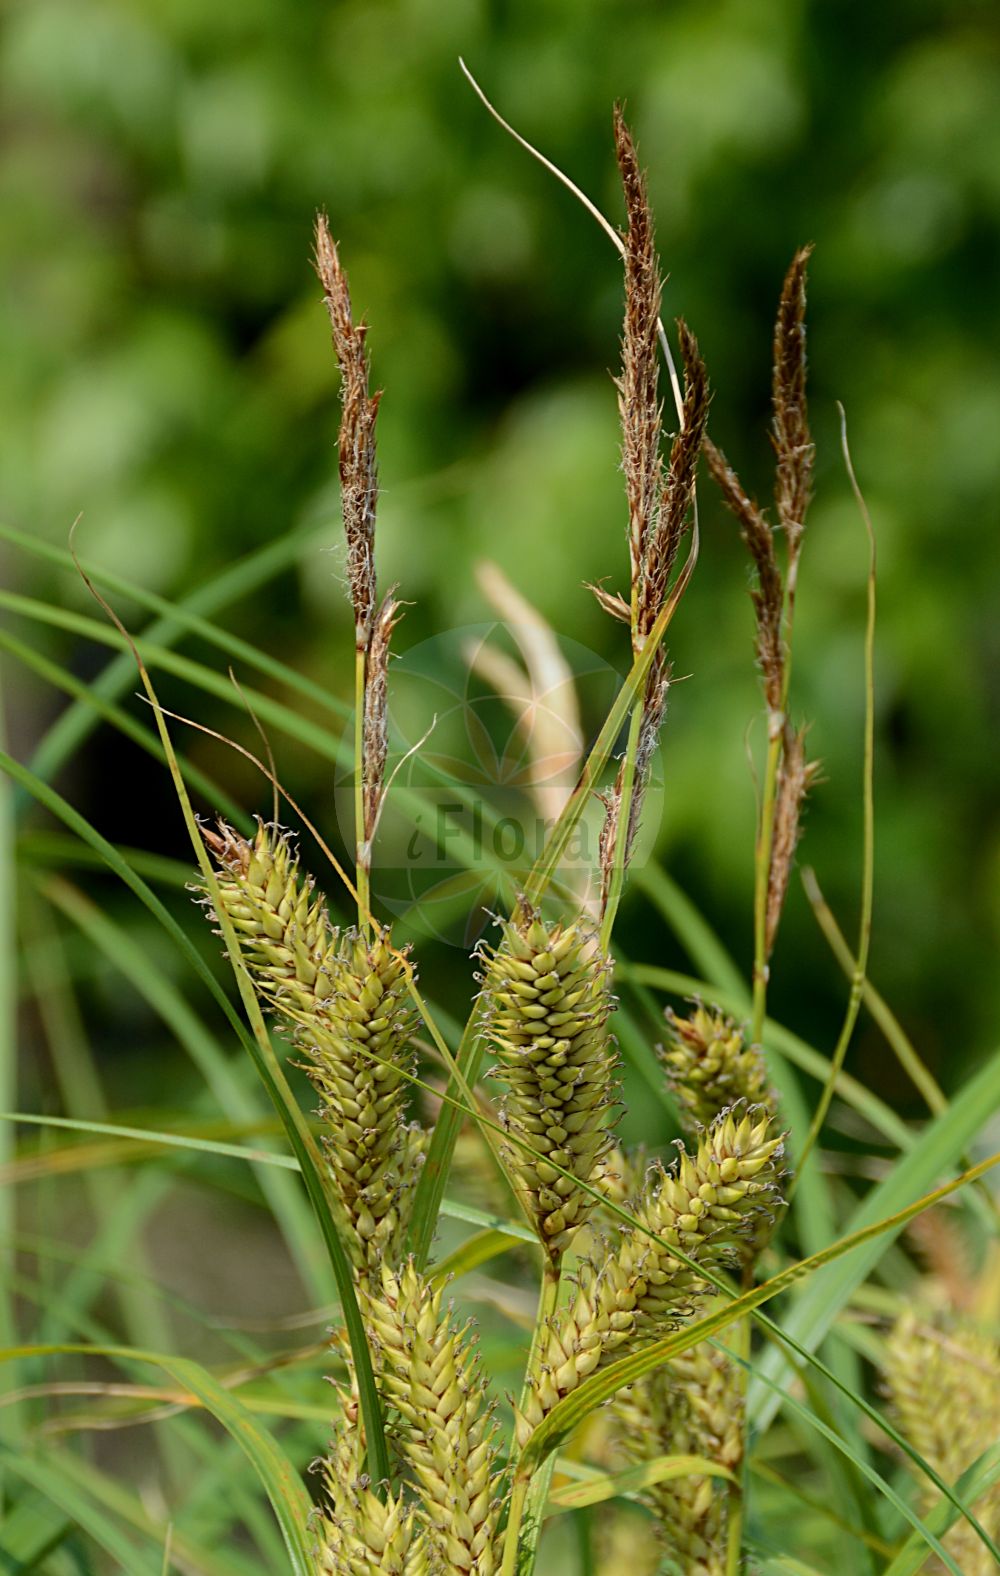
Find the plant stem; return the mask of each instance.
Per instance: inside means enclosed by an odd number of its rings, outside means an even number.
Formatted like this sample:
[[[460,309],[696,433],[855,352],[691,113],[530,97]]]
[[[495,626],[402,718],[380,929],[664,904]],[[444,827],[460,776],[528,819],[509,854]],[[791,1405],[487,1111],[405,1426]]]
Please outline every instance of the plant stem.
[[[766,1012],[768,976],[766,933],[777,780],[782,750],[784,726],[784,712],[772,712],[768,717],[769,740],[755,850],[753,993],[750,1039],[753,1044],[760,1044]]]
[[[863,990],[863,1003],[895,1054],[901,1066],[921,1095],[932,1114],[939,1115],[947,1108],[947,1098],[885,1000],[867,978]],[[855,958],[823,894],[813,869],[805,866],[801,872],[802,884],[818,923],[837,961],[849,981],[855,973]]]
[[[737,1361],[732,1365],[738,1390],[738,1405],[743,1448],[737,1471],[737,1480],[727,1486],[727,1527],[726,1576],[740,1576],[743,1539],[747,1469],[746,1430],[746,1405],[748,1366],[750,1347],[750,1320],[744,1317],[734,1327],[729,1345]],[[752,1271],[744,1276],[743,1291],[749,1290],[752,1281]]]
[[[0,786],[0,849],[6,874],[0,894],[0,1099],[5,1110],[17,1109],[18,1072],[17,1035],[18,988],[17,965],[16,883],[12,878],[14,867],[14,827],[13,802],[9,784],[5,780]],[[14,1344],[18,1338],[14,1294],[3,1287],[0,1291],[0,1344]],[[13,1241],[17,1227],[13,1188],[0,1189],[0,1233],[6,1242]],[[12,1123],[3,1123],[0,1135],[0,1164],[10,1163],[15,1153],[16,1129]],[[20,1405],[8,1421],[11,1441],[17,1439],[22,1409]],[[0,1519],[6,1498],[5,1475],[0,1478]],[[0,705],[0,743],[5,741],[3,710]]]
[[[830,1072],[815,1112],[798,1165],[799,1177],[818,1138],[832,1099],[836,1080],[842,1067],[860,1010],[867,973],[872,921],[874,870],[874,681],[877,561],[874,528],[854,471],[848,443],[845,411],[840,406],[843,457],[851,485],[868,536],[869,560],[864,657],[865,698],[864,748],[862,779],[863,821],[862,887],[858,945],[845,1019],[831,1062]],[[794,1179],[788,1197],[791,1201],[797,1183]]]
[[[600,931],[600,946],[603,953],[608,953],[613,928],[624,887],[630,826],[636,783],[635,768],[645,704],[637,701],[632,711],[623,767],[621,797],[618,807],[613,854],[613,863],[606,904]]]
[[[500,1576],[518,1576],[519,1533],[531,1480],[531,1472],[525,1476],[519,1473],[515,1475],[511,1495]]]
[[[514,1538],[513,1569],[521,1576],[532,1576],[549,1487],[555,1466],[556,1457],[554,1451],[528,1479],[523,1503],[519,1506]],[[546,1255],[537,1316],[527,1363],[521,1405],[523,1409],[540,1375],[547,1327],[556,1310],[560,1291],[561,1261],[554,1261]],[[523,1524],[523,1537],[519,1530]],[[514,1510],[512,1498],[511,1517]]]
[[[540,1370],[546,1328],[557,1307],[561,1281],[561,1260],[555,1261],[545,1254],[538,1309],[525,1374],[522,1396],[522,1406],[537,1380]]]
[[[371,852],[366,839],[365,815],[364,746],[366,651],[364,645],[357,645],[355,652],[354,786],[355,839],[356,843],[356,885],[359,929],[367,933],[370,915],[370,886],[369,879]]]
[[[792,637],[797,579],[798,555],[796,551],[789,564],[785,594],[782,676],[779,708],[768,712],[768,748],[755,852],[753,997],[752,1002],[751,1043],[760,1044],[766,1012],[769,965],[767,941],[767,923],[778,775],[782,757],[787,720],[792,660]]]

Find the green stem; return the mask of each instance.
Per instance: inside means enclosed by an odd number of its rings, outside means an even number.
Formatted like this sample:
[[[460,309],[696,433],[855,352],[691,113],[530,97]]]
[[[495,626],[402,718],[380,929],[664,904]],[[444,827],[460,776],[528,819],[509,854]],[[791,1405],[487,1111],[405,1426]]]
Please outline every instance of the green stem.
[[[863,1003],[932,1114],[939,1115],[948,1107],[947,1098],[884,998],[869,980],[865,978],[862,995]],[[855,974],[856,962],[850,947],[824,897],[813,868],[804,867],[801,872],[802,884],[817,921],[837,961],[849,981]]]
[[[818,1138],[832,1100],[836,1079],[841,1070],[860,1010],[866,978],[871,936],[874,872],[874,658],[876,619],[876,549],[873,525],[853,468],[847,437],[845,412],[840,406],[842,450],[849,478],[869,541],[869,560],[864,658],[865,702],[864,748],[862,780],[863,798],[863,858],[861,909],[858,946],[844,1022],[831,1062],[830,1072],[815,1112],[798,1165],[799,1177]],[[788,1197],[790,1202],[797,1184],[794,1179]]]
[[[734,1326],[729,1346],[737,1361],[733,1366],[738,1393],[738,1405],[743,1447],[737,1470],[737,1480],[728,1485],[727,1500],[727,1529],[726,1576],[741,1576],[747,1469],[746,1420],[747,1375],[750,1351],[750,1321],[745,1317]],[[749,1290],[748,1278],[752,1282],[752,1276],[744,1276],[743,1291]]]
[[[546,1254],[544,1261],[538,1308],[526,1369],[521,1401],[522,1410],[537,1380],[540,1370],[546,1331],[557,1306],[561,1281],[561,1261],[554,1261]]]
[[[18,1083],[17,1018],[19,988],[14,869],[14,827],[13,798],[8,782],[0,782],[0,851],[6,876],[0,887],[0,1098],[4,1109],[16,1108]],[[18,1339],[14,1294],[5,1287],[0,1287],[0,1343],[11,1344]],[[6,1244],[13,1239],[16,1231],[15,1201],[12,1188],[0,1189],[0,1235]],[[16,1130],[11,1124],[4,1124],[0,1139],[0,1166],[13,1160],[16,1147]],[[8,1417],[9,1438],[16,1439],[22,1419],[22,1409],[19,1405]],[[5,1496],[5,1475],[0,1477],[0,1519],[3,1511]],[[0,742],[5,738],[3,707],[0,703]]]
[[[785,595],[782,679],[779,709],[768,711],[768,747],[755,853],[754,916],[754,950],[751,1042],[759,1045],[765,1019],[769,970],[767,935],[767,920],[773,846],[777,785],[785,735],[792,663],[792,638],[799,553],[794,552],[789,563]]]
[[[548,1493],[557,1458],[554,1452],[529,1479],[524,1501],[518,1512],[518,1524],[514,1536],[514,1561],[518,1576],[532,1576]],[[546,1257],[545,1261],[537,1315],[527,1365],[520,1406],[523,1410],[540,1375],[547,1328],[556,1311],[560,1290],[561,1264]]]
[[[636,786],[636,761],[644,711],[644,702],[637,702],[632,711],[623,768],[621,798],[618,806],[613,853],[613,863],[606,904],[600,931],[600,945],[602,953],[608,953],[613,928],[624,887],[630,825]]]
[[[518,1576],[519,1534],[531,1481],[531,1471],[526,1475],[517,1473],[513,1483],[504,1544],[500,1576]]]
[[[751,1043],[760,1044],[766,1010],[768,976],[767,943],[766,932],[777,781],[782,751],[784,724],[784,712],[771,712],[768,717],[769,739],[762,796],[755,849],[754,910],[754,947]]]

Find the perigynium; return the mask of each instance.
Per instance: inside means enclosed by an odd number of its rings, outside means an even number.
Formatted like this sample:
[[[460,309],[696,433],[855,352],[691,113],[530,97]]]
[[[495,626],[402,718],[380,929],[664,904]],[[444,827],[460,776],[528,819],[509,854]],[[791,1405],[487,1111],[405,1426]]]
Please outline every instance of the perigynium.
[[[627,1459],[636,1463],[667,1455],[693,1455],[737,1473],[743,1457],[742,1399],[735,1369],[723,1350],[703,1341],[618,1396],[614,1406],[621,1447]],[[649,1485],[640,1496],[652,1511],[662,1547],[681,1563],[687,1576],[725,1576],[727,1487],[724,1479],[697,1473]]]
[[[303,875],[286,836],[261,823],[252,845],[227,828],[203,833],[217,861],[220,898],[240,940],[241,949],[258,993],[287,1032],[321,1098],[320,1117],[325,1133],[325,1150],[343,1209],[351,1225],[351,1241],[359,1269],[376,1266],[384,1253],[395,1260],[406,1221],[407,1203],[422,1153],[423,1133],[405,1120],[417,1058],[413,1042],[416,1015],[406,988],[406,964],[386,935],[335,930],[310,878]]]
[[[436,1576],[436,1567],[431,1564],[426,1528],[401,1493],[378,1497],[365,1473],[359,1433],[350,1423],[342,1422],[336,1427],[322,1471],[327,1508],[317,1523],[317,1576]]]
[[[558,1261],[580,1227],[589,1219],[597,1200],[578,1183],[593,1184],[611,1142],[608,1129],[614,1106],[616,1055],[607,1023],[614,1003],[609,987],[610,961],[601,954],[594,931],[585,922],[550,923],[529,912],[504,925],[501,945],[483,951],[488,1037],[498,1056],[497,1075],[506,1088],[500,1119],[513,1140],[504,1150],[528,1213],[551,1260]]]
[[[398,1275],[383,1265],[380,1288],[374,1285],[364,1301],[385,1395],[398,1419],[397,1445],[417,1489],[420,1522],[427,1527],[428,1547],[444,1572],[489,1576],[498,1569],[496,1538],[503,1497],[501,1446],[488,1390],[480,1371],[476,1346],[469,1325],[459,1326],[445,1303],[443,1288],[433,1288],[408,1261]]]
[[[755,1235],[779,1206],[782,1142],[769,1114],[730,1112],[725,1113],[705,1132],[693,1155],[682,1148],[670,1171],[653,1166],[635,1208],[635,1224],[623,1229],[618,1240],[605,1244],[606,1259],[600,1264],[592,1258],[582,1261],[574,1296],[549,1323],[542,1342],[540,1371],[534,1390],[525,1398],[517,1424],[522,1440],[553,1406],[600,1366],[689,1319],[711,1287],[698,1268],[716,1272],[736,1260],[742,1244]]]
[[[884,1374],[901,1433],[946,1482],[953,1484],[1000,1435],[1000,1344],[966,1320],[951,1326],[945,1320],[922,1320],[910,1309],[897,1320],[887,1344]],[[962,1518],[944,1538],[944,1545],[966,1576],[988,1576],[996,1570],[994,1558],[973,1527]],[[993,1540],[1000,1538],[1000,1484],[995,1484],[971,1508]],[[925,1509],[934,1503],[938,1491],[924,1478],[921,1488]],[[934,1556],[925,1567],[936,1572],[946,1567]]]
[[[760,1048],[749,1043],[736,1021],[698,1001],[689,1014],[683,1017],[667,1009],[668,1040],[659,1050],[669,1086],[680,1108],[687,1127],[696,1130],[711,1123],[720,1111],[740,1100],[753,1104],[764,1103],[768,1092],[767,1074]]]

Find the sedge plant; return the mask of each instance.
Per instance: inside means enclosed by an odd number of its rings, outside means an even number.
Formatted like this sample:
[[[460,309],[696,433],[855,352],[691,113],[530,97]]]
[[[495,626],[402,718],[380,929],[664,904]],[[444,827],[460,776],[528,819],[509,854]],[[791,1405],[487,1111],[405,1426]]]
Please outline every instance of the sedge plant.
[[[145,1395],[134,1380],[127,1399],[209,1411],[266,1489],[280,1535],[246,1511],[264,1562],[253,1564],[235,1530],[244,1498],[234,1490],[221,1553],[180,1523],[168,1535],[163,1567],[233,1576],[282,1569],[338,1576],[542,1576],[564,1570],[730,1576],[744,1569],[811,1571],[807,1538],[860,1571],[992,1570],[1000,1534],[997,1310],[986,1293],[971,1311],[940,1293],[924,1315],[868,1278],[883,1250],[932,1203],[992,1228],[987,1161],[954,1175],[988,1104],[1000,1100],[997,1059],[951,1105],[942,1097],[920,1137],[842,1071],[843,1053],[865,991],[871,896],[868,840],[861,944],[855,957],[829,917],[852,979],[851,1016],[830,1060],[767,1017],[768,979],[809,791],[819,774],[792,713],[791,636],[815,462],[806,395],[807,246],[796,252],[778,296],[772,375],[773,510],[754,501],[709,433],[712,389],[695,334],[678,322],[676,367],[661,318],[663,278],[644,172],[624,114],[615,110],[614,139],[623,196],[624,307],[618,388],[628,589],[592,588],[603,611],[621,626],[629,673],[530,867],[509,873],[507,907],[465,965],[469,1018],[456,1032],[423,991],[416,951],[379,909],[372,881],[390,778],[391,656],[406,593],[377,579],[378,413],[367,340],[327,218],[316,220],[315,264],[342,379],[338,464],[354,642],[353,857],[347,871],[268,765],[243,749],[286,806],[254,821],[216,799],[213,817],[195,820],[188,789],[213,790],[178,754],[150,672],[171,655],[113,625],[117,643],[135,656],[199,860],[198,897],[237,974],[245,1023],[131,858],[106,845],[40,774],[4,756],[5,768],[174,932],[212,988],[268,1091],[288,1150],[252,1150],[236,1141],[254,1122],[168,990],[158,996],[198,1045],[231,1121],[224,1133],[115,1128],[93,1104],[84,1123],[94,1139],[251,1160],[306,1267],[321,1240],[336,1289],[332,1334],[315,1345],[329,1379],[306,1405],[323,1421],[325,1448],[312,1478],[272,1434],[242,1366],[222,1374],[157,1350],[158,1331],[133,1344],[104,1340],[97,1321],[80,1318],[72,1340],[8,1346],[3,1357],[40,1363],[58,1351],[98,1351],[134,1371],[157,1363],[172,1385]],[[624,957],[616,934],[673,682],[666,637],[695,570],[700,544],[696,483],[703,459],[750,552],[756,656],[767,719],[755,839],[749,986],[661,871],[650,886],[704,976],[679,977]],[[147,1570],[152,1512],[107,1492],[65,1452],[16,1460],[3,1444],[14,1530],[0,1535],[10,1569],[96,1569],[47,1558],[67,1541],[36,1539],[39,1494],[128,1568],[134,1533]],[[815,1147],[835,1096],[902,1152],[897,1167],[817,1240]],[[512,1274],[484,1299],[519,1328],[514,1369],[490,1372],[495,1344],[461,1305],[462,1284],[505,1261]],[[43,927],[57,911],[128,968],[129,941],[54,878],[41,876],[33,899]],[[627,1072],[639,1065],[676,1146],[633,1151],[619,1139]],[[567,853],[573,830],[598,799],[603,823],[589,887]],[[300,846],[308,838],[329,860],[351,908],[325,897]],[[443,1254],[435,1236],[448,1213],[477,1228]],[[812,1121],[791,1068],[797,1064],[824,1089]],[[865,1394],[862,1355],[883,1375],[875,1403]],[[226,637],[197,612],[188,626],[224,646]],[[302,1068],[316,1104],[302,1103],[289,1080]],[[524,680],[531,691],[539,649],[537,617]],[[304,1214],[289,1169],[302,1173],[312,1216]],[[265,725],[268,699],[244,696]],[[649,992],[656,984],[674,997],[665,1010]]]

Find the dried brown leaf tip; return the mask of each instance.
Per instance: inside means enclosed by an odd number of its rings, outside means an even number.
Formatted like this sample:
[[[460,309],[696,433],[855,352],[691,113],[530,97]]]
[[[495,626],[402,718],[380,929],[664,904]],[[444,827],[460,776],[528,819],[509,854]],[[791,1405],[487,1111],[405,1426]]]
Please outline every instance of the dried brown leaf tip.
[[[342,416],[339,441],[339,462],[343,518],[347,543],[347,569],[359,648],[368,646],[376,610],[374,535],[378,489],[375,430],[381,393],[369,394],[369,361],[366,346],[366,324],[354,322],[349,286],[325,214],[316,216],[314,265],[320,280],[331,324],[333,344],[342,371]]]
[[[810,497],[815,451],[809,427],[806,394],[806,292],[807,264],[813,248],[809,245],[797,251],[785,278],[775,326],[773,352],[773,440],[777,461],[775,497],[779,524],[786,533],[792,563],[797,558]]]

